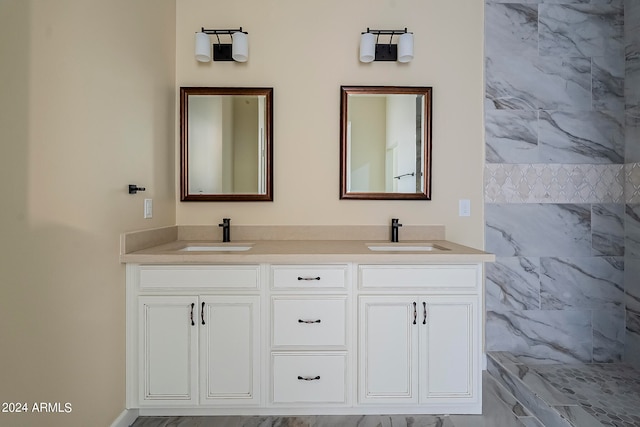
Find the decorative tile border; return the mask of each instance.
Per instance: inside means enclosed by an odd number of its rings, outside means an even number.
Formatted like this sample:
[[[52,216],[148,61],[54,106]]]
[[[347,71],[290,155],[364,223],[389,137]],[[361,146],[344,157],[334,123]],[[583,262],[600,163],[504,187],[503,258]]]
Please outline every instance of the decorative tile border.
[[[486,203],[624,203],[625,175],[629,182],[632,175],[637,183],[636,191],[640,194],[640,163],[629,172],[625,174],[625,167],[619,164],[486,164],[484,180]]]
[[[624,190],[625,194],[625,203],[640,203],[640,163],[631,163],[624,165],[625,181],[625,186]]]

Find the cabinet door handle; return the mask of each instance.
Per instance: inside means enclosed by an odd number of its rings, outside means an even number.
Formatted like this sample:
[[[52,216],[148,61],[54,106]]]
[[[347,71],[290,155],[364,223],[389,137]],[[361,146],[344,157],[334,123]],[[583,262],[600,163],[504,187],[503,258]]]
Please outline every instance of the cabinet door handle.
[[[202,325],[205,325],[204,312],[205,306],[205,302],[202,302],[201,311],[201,321]]]
[[[304,280],[305,281],[317,281],[321,280],[320,276],[314,277],[302,277],[298,276],[297,280],[300,281]]]
[[[413,302],[413,324],[415,325],[417,322],[417,303],[415,302]]]
[[[317,323],[321,323],[321,319],[313,320],[308,320],[298,319],[298,323],[312,324]]]
[[[195,303],[191,303],[191,310],[190,314],[191,326],[193,326],[195,325],[194,318],[194,311]]]
[[[427,313],[426,302],[423,302],[423,325],[425,325],[427,321]]]
[[[299,376],[297,378],[298,380],[309,381],[320,380],[320,376],[311,377],[307,377]]]

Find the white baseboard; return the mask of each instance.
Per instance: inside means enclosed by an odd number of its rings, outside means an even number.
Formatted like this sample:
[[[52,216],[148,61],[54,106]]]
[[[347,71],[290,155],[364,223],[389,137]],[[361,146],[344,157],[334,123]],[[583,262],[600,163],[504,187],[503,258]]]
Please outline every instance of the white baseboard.
[[[125,409],[113,422],[110,427],[130,427],[133,423],[138,417],[139,413],[139,409]]]

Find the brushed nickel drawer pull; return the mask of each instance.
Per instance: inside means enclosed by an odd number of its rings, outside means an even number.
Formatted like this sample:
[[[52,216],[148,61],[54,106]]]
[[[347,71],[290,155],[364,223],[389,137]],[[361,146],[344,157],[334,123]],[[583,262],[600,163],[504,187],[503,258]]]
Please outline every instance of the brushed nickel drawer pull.
[[[314,277],[302,277],[298,276],[297,280],[300,281],[304,280],[305,281],[311,281],[315,280],[317,281],[321,280],[320,276]]]
[[[316,380],[320,380],[320,376],[312,377],[306,377],[298,376],[297,378],[298,380],[311,381]]]
[[[308,320],[298,319],[298,323],[312,324],[317,323],[321,323],[321,319],[313,320]]]

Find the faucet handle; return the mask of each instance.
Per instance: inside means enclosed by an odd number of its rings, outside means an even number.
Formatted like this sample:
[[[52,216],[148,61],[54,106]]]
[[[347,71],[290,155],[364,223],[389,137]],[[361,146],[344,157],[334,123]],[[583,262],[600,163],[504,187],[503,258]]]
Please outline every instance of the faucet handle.
[[[219,224],[218,226],[223,228],[223,242],[230,242],[230,218],[223,218],[223,223]]]
[[[391,242],[398,242],[398,229],[403,225],[399,223],[399,219],[395,218],[392,218],[391,229]]]

